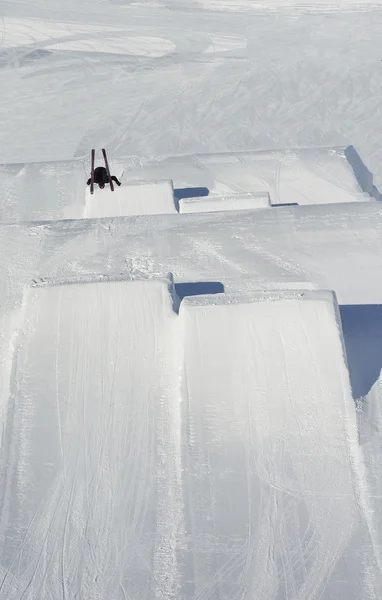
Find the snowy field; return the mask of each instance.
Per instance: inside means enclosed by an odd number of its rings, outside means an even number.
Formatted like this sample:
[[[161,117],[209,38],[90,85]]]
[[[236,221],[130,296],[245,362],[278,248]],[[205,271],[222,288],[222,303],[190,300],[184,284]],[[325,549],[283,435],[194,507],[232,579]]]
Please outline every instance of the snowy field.
[[[50,0],[0,0],[0,512],[0,600],[379,600],[382,596],[382,373],[382,87],[382,1],[328,0]],[[107,148],[111,170],[123,183],[113,191],[87,188],[91,147],[97,148],[97,165],[102,164],[100,148]]]
[[[1,0],[0,40],[2,72],[6,82],[1,91],[0,106],[0,163],[57,160],[87,156],[91,147],[105,146],[113,156],[150,156],[322,146],[355,146],[371,171],[377,175],[377,185],[382,186],[382,120],[381,115],[382,3],[347,0],[218,0],[139,0],[135,1],[53,0],[47,5],[46,0]]]

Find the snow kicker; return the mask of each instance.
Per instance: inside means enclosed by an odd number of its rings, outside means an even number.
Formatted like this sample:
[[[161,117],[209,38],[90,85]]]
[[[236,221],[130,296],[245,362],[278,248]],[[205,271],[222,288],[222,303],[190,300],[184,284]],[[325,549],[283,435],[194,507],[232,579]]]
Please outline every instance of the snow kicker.
[[[171,277],[167,280],[123,281],[30,287],[16,338],[12,340],[13,386],[3,404],[8,409],[2,449],[0,545],[3,553],[0,600],[71,598],[74,589],[82,600],[95,598],[154,597],[158,589],[163,597],[268,597],[319,598],[325,588],[327,596],[349,597],[360,577],[359,544],[370,532],[361,495],[362,474],[355,450],[357,445],[354,408],[338,325],[335,301],[331,293],[301,290],[255,293],[250,296],[221,294],[183,299],[178,316]],[[350,577],[339,580],[335,569],[344,561]]]

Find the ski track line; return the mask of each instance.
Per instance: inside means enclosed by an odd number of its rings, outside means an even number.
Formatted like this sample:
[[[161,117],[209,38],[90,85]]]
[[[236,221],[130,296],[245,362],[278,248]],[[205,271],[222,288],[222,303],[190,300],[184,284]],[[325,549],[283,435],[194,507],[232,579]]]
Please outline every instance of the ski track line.
[[[283,336],[282,332],[279,332],[282,351],[282,355],[283,367],[282,372],[286,374],[287,386],[287,398],[298,429],[300,441],[303,441],[299,420],[297,416],[289,385],[288,372],[286,361],[285,351],[288,346],[287,342]],[[313,586],[318,587],[323,586],[325,581],[325,571],[323,568],[323,564],[321,561],[316,568],[316,574],[313,572],[304,580],[304,587],[311,581]],[[298,597],[293,575],[294,571],[289,563],[284,569],[284,580],[291,585],[293,597]],[[287,551],[288,535],[284,530],[285,524],[285,520],[284,523],[280,523],[280,538],[283,551],[282,558],[286,557],[289,562],[290,552]],[[303,489],[307,490],[307,478],[305,469],[305,465],[303,462]],[[314,596],[314,591],[308,592],[306,597]],[[316,576],[319,572],[321,575],[321,583],[318,576],[318,584]],[[284,502],[283,497],[280,502]],[[293,579],[290,581],[290,576]]]
[[[59,399],[59,383],[58,379],[59,367],[59,343],[60,337],[59,333],[60,329],[60,311],[62,303],[62,294],[61,294],[57,313],[56,328],[56,344],[55,353],[56,357],[55,364],[55,370],[56,392],[56,405],[57,411],[58,429],[59,439],[61,458],[61,464],[62,472],[65,473],[64,456],[63,442],[62,435],[62,429],[60,412]]]
[[[210,479],[211,466],[208,467],[208,455],[200,455],[200,449],[203,445],[203,430],[195,424],[202,423],[207,419],[204,427],[207,427],[208,419],[213,419],[218,407],[209,407],[207,402],[205,408],[206,416],[198,415],[198,408],[189,404],[189,410],[186,421],[189,455],[192,467],[186,470],[190,472],[191,477],[188,481],[189,496],[190,524],[194,539],[200,544],[206,537],[207,531],[211,531],[209,538],[216,539],[215,520],[213,513],[214,504]],[[241,551],[238,556],[230,556],[219,569],[213,557],[211,561],[207,561],[205,555],[199,552],[200,558],[194,553],[194,568],[196,583],[201,579],[201,587],[195,589],[195,599],[201,599],[219,596],[220,581],[237,570],[238,566],[246,560]],[[199,471],[206,472],[206,485],[208,482],[208,504],[211,512],[203,520],[204,526],[197,525],[196,515],[203,514],[203,499],[207,495],[203,485],[203,496],[200,496],[200,492],[193,483],[195,477]],[[187,383],[188,376],[186,370],[183,376],[183,388],[189,403],[192,396]],[[201,334],[199,320],[195,325],[195,339],[200,340]],[[202,364],[198,360],[195,367],[198,372]],[[188,315],[183,315],[187,329]],[[200,341],[196,341],[197,346],[201,345]],[[207,566],[209,573],[204,573]],[[188,346],[186,342],[186,353]],[[212,524],[208,525],[209,520]]]
[[[256,506],[256,500],[252,496],[250,490],[252,489],[250,463],[255,461],[256,451],[255,452],[256,445],[261,447],[261,438],[256,433],[256,428],[252,427],[252,423],[256,423],[256,419],[253,415],[252,403],[250,393],[246,393],[247,400],[246,409],[248,417],[248,439],[249,443],[245,444],[245,448],[247,456],[247,462],[248,508],[248,557],[246,565],[246,578],[243,586],[245,590],[252,589],[254,594],[261,598],[268,595],[268,590],[260,590],[260,586],[266,585],[266,581],[259,579],[257,582],[257,589],[253,590],[253,583],[255,579],[253,575],[257,565],[269,560],[269,554],[275,543],[275,528],[270,525],[276,519],[275,508],[276,499],[274,490],[270,487],[267,491],[261,485],[258,504]],[[260,548],[256,550],[256,542],[252,532],[254,524],[255,514],[259,522],[267,523],[267,529],[265,535],[266,541],[266,547]],[[252,362],[256,364],[254,353],[254,349],[256,345],[256,338],[250,328],[246,334],[252,353]],[[245,381],[251,381],[252,375],[246,371]],[[267,566],[263,563],[262,571],[267,571]]]
[[[332,559],[329,563],[327,562],[328,554],[323,553],[322,562],[317,561],[315,571],[312,576],[305,578],[304,586],[309,589],[304,593],[314,595],[320,587],[323,589],[329,577],[332,566],[337,560],[345,546],[339,542],[336,550],[333,552]],[[313,364],[318,374],[317,364],[317,360],[314,360],[310,338],[307,334],[306,325],[301,317],[302,330],[305,337],[306,345],[308,353],[311,357],[309,363]],[[295,421],[298,427],[300,439],[303,440],[300,424],[290,390],[288,396],[294,416]],[[281,334],[281,343],[283,350],[283,356],[285,368],[285,372],[288,373],[285,357],[285,349],[289,347],[287,341]],[[304,490],[308,490],[307,479],[307,473],[304,464],[303,471],[303,486]],[[339,539],[344,538],[346,544],[350,534],[350,526],[348,531],[342,531]],[[311,581],[311,590],[308,586],[309,581]],[[318,380],[323,380],[321,375]],[[322,579],[320,584],[320,576]],[[324,566],[326,564],[326,570]]]

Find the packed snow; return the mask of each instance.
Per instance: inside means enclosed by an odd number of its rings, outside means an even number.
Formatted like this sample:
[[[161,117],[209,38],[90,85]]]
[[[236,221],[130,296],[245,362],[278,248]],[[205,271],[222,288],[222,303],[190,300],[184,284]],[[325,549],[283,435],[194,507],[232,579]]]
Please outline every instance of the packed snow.
[[[80,597],[85,598],[122,597],[124,588],[139,595],[149,594],[171,564],[159,563],[161,548],[175,532],[174,527],[179,506],[174,502],[174,511],[160,500],[176,491],[178,461],[172,451],[180,449],[172,441],[178,398],[176,394],[177,362],[173,352],[172,332],[174,320],[167,286],[158,282],[117,283],[98,283],[82,286],[74,285],[32,289],[26,295],[22,332],[16,344],[17,369],[12,378],[12,450],[2,475],[2,535],[9,543],[2,543],[2,598]],[[142,341],[138,348],[136,331]],[[22,502],[15,502],[15,493]]]
[[[369,507],[364,505],[363,466],[359,459],[354,407],[332,297],[318,292],[297,292],[260,294],[249,299],[225,296],[222,302],[211,304],[190,298],[181,307],[181,315],[185,321],[184,390],[186,432],[186,499],[188,511],[187,529],[201,546],[192,547],[192,564],[195,586],[193,597],[213,594],[217,588],[219,597],[237,597],[244,592],[250,597],[319,598],[325,588],[327,597],[350,597],[360,577],[359,556],[344,551],[370,535],[370,555],[364,558],[372,565],[376,558],[372,550],[374,530],[368,531]],[[341,581],[337,574],[342,571],[348,575]],[[359,508],[366,523],[360,524]]]
[[[84,213],[84,217],[89,218],[135,215],[166,214],[175,214],[176,212],[172,181],[139,183],[137,184],[124,185],[118,186],[114,183],[114,192],[112,198],[104,189],[100,189],[95,184],[94,194],[90,194],[90,187],[86,193],[86,203]]]
[[[0,600],[379,600],[382,595],[382,207],[382,124],[381,51],[382,3],[351,0],[128,0],[0,0],[0,138]],[[96,166],[103,166],[101,148],[107,149],[111,173],[122,182],[114,189],[89,189],[91,147],[96,149]]]

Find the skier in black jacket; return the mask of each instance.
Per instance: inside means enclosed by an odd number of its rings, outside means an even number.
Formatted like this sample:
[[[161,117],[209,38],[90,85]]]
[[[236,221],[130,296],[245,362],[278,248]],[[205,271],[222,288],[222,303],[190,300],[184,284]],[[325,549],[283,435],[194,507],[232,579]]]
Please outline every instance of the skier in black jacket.
[[[104,190],[105,184],[110,183],[107,173],[106,168],[101,166],[94,169],[94,183],[96,183],[100,186],[98,187]],[[121,183],[115,176],[111,176],[111,180],[114,181],[120,187]],[[87,185],[90,185],[91,181],[90,177],[87,182]]]

